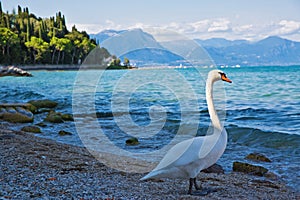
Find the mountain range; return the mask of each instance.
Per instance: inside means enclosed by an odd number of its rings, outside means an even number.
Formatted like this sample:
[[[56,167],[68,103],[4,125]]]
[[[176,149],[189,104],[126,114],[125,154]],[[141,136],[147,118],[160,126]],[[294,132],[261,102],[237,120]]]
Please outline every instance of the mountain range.
[[[283,66],[290,65],[300,65],[300,42],[293,41],[275,36],[271,36],[259,41],[253,42],[245,40],[229,40],[222,38],[213,38],[205,40],[199,39],[194,39],[209,55],[216,65],[242,65],[250,66],[283,65]],[[90,34],[90,37],[95,39],[101,46],[106,44],[109,38],[127,33],[126,38],[127,38],[126,45],[131,44],[151,44],[149,49],[146,45],[144,49],[139,49],[126,53],[120,57],[127,57],[132,63],[136,63],[138,66],[149,65],[177,65],[183,62],[184,64],[183,58],[170,51],[164,50],[160,43],[159,43],[148,33],[143,32],[140,28],[133,31],[128,31],[124,30],[120,31],[112,30],[107,30],[100,32],[97,34]]]

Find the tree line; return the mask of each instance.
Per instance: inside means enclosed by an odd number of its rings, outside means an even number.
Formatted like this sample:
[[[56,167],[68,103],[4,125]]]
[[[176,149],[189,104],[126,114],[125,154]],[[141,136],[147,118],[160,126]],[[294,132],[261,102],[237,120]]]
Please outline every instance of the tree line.
[[[55,17],[45,18],[38,17],[31,13],[29,11],[28,7],[24,8],[18,6],[17,11],[13,9],[12,13],[2,11],[1,1],[0,3],[0,64],[4,65],[15,64],[19,65],[44,64],[80,64],[88,54],[92,50],[97,46],[95,39],[90,39],[89,35],[84,31],[78,31],[74,25],[71,31],[67,31],[65,16],[60,12],[57,13]]]

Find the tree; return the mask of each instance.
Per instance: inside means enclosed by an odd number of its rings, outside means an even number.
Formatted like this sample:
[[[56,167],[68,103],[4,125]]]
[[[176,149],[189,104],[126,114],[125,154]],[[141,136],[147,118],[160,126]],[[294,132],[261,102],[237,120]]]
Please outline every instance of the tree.
[[[124,66],[129,67],[130,66],[130,62],[128,58],[124,57]]]
[[[52,58],[52,64],[54,63],[54,59],[56,52],[58,52],[56,64],[59,64],[60,59],[63,65],[64,64],[64,60],[65,52],[69,52],[71,48],[71,41],[69,39],[65,38],[61,38],[53,37],[51,40],[50,45],[54,47]],[[61,55],[62,52],[62,57]]]
[[[19,42],[20,42],[17,34],[13,32],[7,28],[0,28],[0,45],[2,50],[2,54],[4,62],[9,63],[11,63],[11,48],[19,48]]]
[[[31,48],[32,50],[34,60],[34,64],[35,64],[43,58],[43,54],[49,49],[49,44],[41,39],[34,36],[32,36],[30,40],[31,41],[29,41],[25,43],[26,47]]]
[[[65,64],[71,64],[78,63],[79,60],[84,60],[90,51],[96,47],[95,41],[90,39],[88,34],[84,31],[80,32],[74,26],[71,33],[67,30],[65,17],[60,11],[54,17],[44,18],[38,17],[31,13],[30,13],[28,8],[17,7],[17,11],[13,10],[11,14],[2,11],[1,0],[0,2],[0,64],[5,64],[9,63],[14,64],[26,64],[41,63],[56,64],[60,63]]]

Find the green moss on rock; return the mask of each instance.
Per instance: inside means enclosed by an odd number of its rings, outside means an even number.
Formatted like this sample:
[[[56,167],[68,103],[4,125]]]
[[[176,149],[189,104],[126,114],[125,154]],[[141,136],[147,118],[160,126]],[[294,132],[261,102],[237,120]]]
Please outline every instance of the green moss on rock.
[[[234,162],[233,165],[233,171],[246,173],[249,174],[253,175],[262,176],[268,172],[268,169],[265,168],[261,166],[252,165],[247,163],[238,162]]]
[[[26,126],[21,129],[21,130],[25,132],[40,133],[41,133],[41,131],[39,127],[35,126]]]
[[[138,139],[134,137],[130,138],[126,140],[126,145],[138,145],[139,143]]]
[[[0,105],[0,119],[2,119],[2,120],[14,123],[29,123],[33,122],[34,118],[33,119],[33,114],[29,109],[28,111],[24,105],[25,104],[4,104]]]
[[[47,121],[53,123],[63,123],[64,121],[62,118],[62,114],[54,111],[50,111],[45,119],[45,121]]]
[[[72,135],[72,133],[62,130],[61,131],[60,130],[58,134],[62,136],[68,135]]]
[[[55,108],[58,104],[57,102],[50,100],[47,99],[43,100],[33,100],[28,102],[28,103],[33,105],[34,106],[38,109],[45,108]]]
[[[251,153],[244,158],[247,159],[255,161],[270,162],[272,161],[264,155],[260,153]]]
[[[64,121],[74,121],[73,115],[71,114],[62,114],[61,116]]]

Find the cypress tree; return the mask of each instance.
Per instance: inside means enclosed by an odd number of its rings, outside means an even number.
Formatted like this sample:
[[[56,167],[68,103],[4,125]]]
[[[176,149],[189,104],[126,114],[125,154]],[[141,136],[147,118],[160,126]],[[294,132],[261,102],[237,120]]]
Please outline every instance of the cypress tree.
[[[27,20],[26,29],[26,41],[29,42],[30,40],[30,21],[28,16]]]
[[[0,2],[0,15],[2,16],[3,13],[1,1]]]
[[[22,9],[20,5],[18,5],[18,15],[20,16],[22,13]]]

